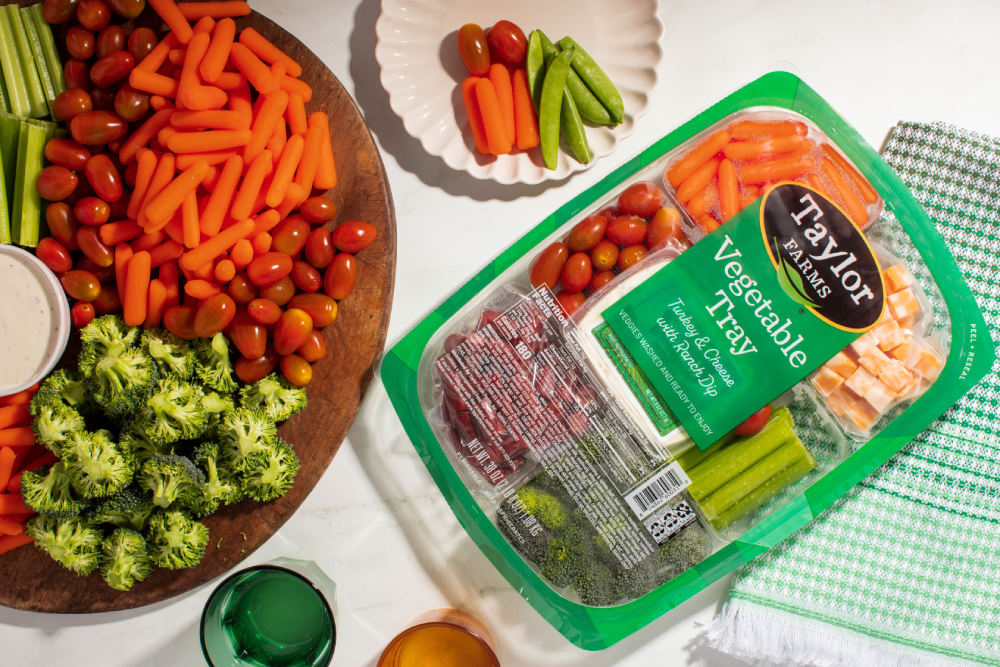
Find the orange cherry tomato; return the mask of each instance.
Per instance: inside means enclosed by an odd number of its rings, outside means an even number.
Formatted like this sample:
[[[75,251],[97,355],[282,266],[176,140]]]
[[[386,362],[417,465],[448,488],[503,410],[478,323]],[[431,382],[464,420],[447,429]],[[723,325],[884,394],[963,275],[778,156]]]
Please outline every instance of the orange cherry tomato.
[[[199,337],[194,329],[194,323],[196,312],[194,308],[186,306],[175,306],[166,310],[163,314],[162,322],[164,327],[169,331],[178,337],[185,340],[193,340]]]
[[[357,266],[354,256],[349,253],[339,253],[328,266],[324,276],[324,290],[329,297],[339,300],[347,298],[356,286],[357,280]]]
[[[78,178],[73,172],[63,166],[51,165],[41,170],[36,179],[35,186],[37,192],[44,199],[51,201],[60,201],[71,195],[78,183]]]
[[[570,293],[575,293],[582,292],[590,282],[593,272],[592,262],[589,256],[584,252],[577,252],[568,258],[564,265],[560,275],[560,280],[565,290]]]
[[[237,313],[232,321],[229,331],[229,337],[243,356],[252,359],[260,357],[264,354],[267,341],[267,333],[266,328],[247,313]]]
[[[281,358],[280,366],[283,376],[292,384],[298,386],[305,386],[312,380],[312,370],[310,365],[307,361],[297,354],[292,353]]]
[[[342,252],[354,254],[363,250],[370,245],[376,236],[376,229],[370,224],[360,221],[350,221],[340,224],[332,233],[332,240],[336,248]]]
[[[624,271],[630,268],[644,257],[649,252],[645,245],[637,244],[622,249],[618,257],[617,264],[619,270]]]
[[[471,75],[481,77],[487,74],[491,63],[486,33],[479,25],[471,23],[463,25],[459,30],[457,37],[458,53]]]
[[[599,215],[594,215],[586,218],[577,224],[570,233],[566,240],[567,245],[575,252],[588,251],[603,239],[608,222],[607,218]]]
[[[78,270],[72,270],[65,273],[60,277],[60,281],[67,295],[78,300],[91,302],[98,297],[101,291],[101,285],[97,278],[92,274],[86,271]]]
[[[297,287],[304,292],[316,292],[322,287],[323,281],[322,277],[319,271],[306,262],[300,260],[294,262],[290,276]]]
[[[122,180],[117,168],[107,154],[101,153],[91,157],[85,165],[85,176],[97,196],[102,200],[109,203],[116,202],[121,198],[123,190]]]
[[[234,365],[234,369],[239,379],[244,382],[248,383],[255,382],[269,375],[278,365],[280,358],[271,345],[267,345],[263,354],[259,357],[255,358],[241,357],[237,359]]]
[[[102,315],[118,313],[122,311],[122,306],[119,294],[115,285],[102,283],[101,291],[97,298],[92,302],[95,310],[98,315]]]
[[[327,352],[326,342],[319,329],[314,328],[305,341],[297,350],[297,354],[310,363],[314,363],[325,356]]]
[[[570,316],[586,301],[587,297],[585,293],[581,292],[569,292],[566,290],[560,290],[556,295],[556,299],[560,304],[565,312]]]
[[[307,294],[296,294],[288,303],[288,308],[295,308],[303,310],[309,314],[313,322],[313,327],[320,328],[328,326],[334,322],[337,316],[338,310],[337,302],[332,298],[323,294]]]
[[[303,249],[306,259],[310,265],[317,269],[323,269],[327,267],[334,258],[335,252],[330,231],[322,227],[313,230],[306,239],[306,243]]]
[[[109,267],[113,265],[114,261],[113,251],[104,244],[100,238],[98,227],[92,226],[80,226],[75,233],[75,239],[80,250],[90,259],[96,264],[101,267]]]
[[[293,215],[280,222],[271,232],[272,239],[271,250],[289,255],[293,255],[301,251],[306,243],[311,227],[308,221],[302,215]]]
[[[83,145],[68,139],[54,138],[47,143],[45,149],[45,157],[52,163],[66,168],[72,171],[78,171],[84,169],[92,154]]]
[[[60,242],[53,238],[46,237],[40,240],[36,248],[36,256],[49,268],[55,273],[63,273],[71,270],[73,266],[72,259],[69,252]]]
[[[607,238],[622,247],[626,247],[638,244],[643,242],[646,236],[647,224],[643,219],[637,216],[623,214],[613,220],[608,224],[606,232]]]
[[[260,324],[267,325],[275,324],[281,316],[282,312],[281,308],[273,302],[267,299],[259,298],[249,302],[247,310],[248,315]]]
[[[95,318],[96,314],[95,308],[91,303],[82,301],[77,301],[71,309],[71,324],[73,328],[80,329],[87,325]]]
[[[267,287],[277,283],[290,274],[294,262],[288,254],[280,252],[266,252],[253,260],[247,267],[247,274],[252,283],[260,287]]]
[[[276,351],[282,356],[291,354],[304,343],[309,334],[313,329],[313,320],[306,311],[298,308],[290,308],[281,315],[276,325],[273,337],[273,343]]]
[[[225,293],[218,293],[206,298],[197,310],[193,325],[195,333],[200,337],[211,337],[225,329],[233,319],[236,313],[236,305],[232,298]]]
[[[592,294],[599,290],[599,289],[613,280],[616,274],[610,270],[606,270],[602,271],[595,271],[587,289]]]
[[[69,121],[76,116],[93,110],[93,103],[91,95],[86,91],[80,88],[70,88],[58,94],[52,102],[52,110],[57,120]]]
[[[235,275],[229,283],[227,291],[230,296],[236,303],[243,304],[248,304],[258,297],[258,287],[251,282],[245,272],[240,272]]]
[[[552,244],[540,253],[530,268],[529,277],[532,286],[538,288],[543,285],[552,291],[559,281],[561,272],[569,256],[569,248],[565,243],[557,242]]]
[[[662,189],[652,182],[638,182],[625,189],[619,197],[618,206],[622,214],[644,217],[650,217],[666,203],[666,195]]]
[[[294,295],[296,288],[290,276],[287,276],[276,283],[261,290],[260,295],[261,298],[270,300],[279,306],[285,306]]]
[[[57,202],[48,205],[46,209],[46,221],[52,237],[61,243],[67,250],[71,251],[80,249],[75,237],[79,225],[73,216],[72,209],[69,205],[63,202]]]
[[[337,208],[335,204],[327,198],[319,196],[309,198],[301,204],[299,211],[307,220],[315,224],[322,224],[330,221],[336,216]]]
[[[660,208],[653,216],[649,223],[647,231],[646,244],[651,250],[668,240],[673,239],[686,246],[688,242],[682,230],[681,214],[673,208]]]
[[[590,256],[592,261],[593,269],[597,271],[604,271],[612,269],[616,263],[620,252],[617,244],[607,239],[599,242],[590,252]]]

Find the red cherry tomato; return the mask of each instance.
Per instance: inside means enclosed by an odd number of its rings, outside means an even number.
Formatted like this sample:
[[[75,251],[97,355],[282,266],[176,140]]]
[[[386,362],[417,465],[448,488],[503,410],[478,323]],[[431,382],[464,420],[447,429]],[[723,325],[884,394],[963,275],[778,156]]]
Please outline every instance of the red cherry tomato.
[[[590,256],[592,261],[593,269],[597,271],[606,271],[612,269],[616,263],[620,252],[617,244],[612,241],[606,239],[601,241],[591,249]]]
[[[572,230],[566,240],[567,245],[575,252],[588,251],[604,238],[608,220],[602,216],[597,215],[587,217],[576,225]]]
[[[276,323],[282,314],[281,308],[271,301],[263,298],[253,299],[248,305],[247,313],[256,321],[264,325],[271,325]]]
[[[609,221],[613,220],[621,215],[621,213],[617,207],[613,206],[608,206],[595,213],[598,215],[605,217]]]
[[[95,276],[102,285],[114,284],[116,281],[115,267],[111,266],[103,267],[98,265],[85,255],[80,255],[76,260],[74,264],[75,269],[87,271]]]
[[[292,384],[298,386],[305,386],[312,380],[312,370],[310,365],[307,361],[297,354],[292,353],[281,358],[280,366],[283,376]]]
[[[622,249],[618,256],[617,265],[620,271],[625,271],[633,266],[649,253],[645,245],[641,244],[636,244]]]
[[[500,58],[512,64],[520,64],[525,63],[528,41],[522,30],[516,25],[509,21],[501,20],[490,29],[487,35],[489,45]]]
[[[45,149],[45,157],[52,163],[66,168],[72,171],[82,170],[91,156],[90,152],[82,145],[68,139],[54,138],[47,143]]]
[[[196,312],[194,308],[185,306],[175,306],[166,310],[163,314],[162,320],[164,328],[178,337],[185,340],[193,340],[199,337],[194,329],[194,323]]]
[[[309,334],[313,329],[313,320],[307,312],[298,308],[290,308],[281,315],[276,325],[273,337],[273,343],[276,351],[283,356],[291,354],[304,343]]]
[[[587,296],[582,292],[570,292],[566,290],[560,290],[556,295],[556,299],[560,304],[567,315],[572,315],[586,300]]]
[[[239,304],[248,304],[258,297],[258,287],[251,282],[245,272],[240,272],[235,275],[228,285],[228,293],[233,300]]]
[[[582,292],[590,282],[593,273],[591,258],[584,252],[577,252],[568,258],[563,267],[560,276],[560,280],[566,292],[573,293]]]
[[[110,207],[108,203],[97,197],[89,196],[81,199],[74,205],[73,212],[78,222],[84,225],[99,226],[110,220]]]
[[[616,243],[622,247],[632,246],[643,242],[646,236],[647,224],[642,218],[632,215],[621,215],[610,222],[607,227],[607,238]]]
[[[552,291],[559,281],[563,267],[569,256],[569,247],[560,241],[552,244],[540,253],[533,263],[529,272],[530,284],[537,289],[543,285]]]
[[[114,314],[122,311],[122,306],[117,288],[114,284],[105,283],[101,281],[101,291],[97,298],[92,302],[96,313],[100,315]]]
[[[327,352],[327,346],[321,332],[318,329],[314,328],[305,341],[298,349],[296,353],[309,363],[314,363],[325,356]]]
[[[309,223],[302,215],[292,215],[282,221],[270,232],[272,236],[271,250],[289,255],[293,255],[301,251],[305,244],[311,228]]]
[[[589,284],[587,289],[592,294],[613,280],[616,274],[610,270],[606,270],[602,271],[595,271]]]
[[[90,91],[94,86],[89,75],[89,68],[84,61],[76,59],[69,59],[64,64],[64,80],[67,90],[76,88]]]
[[[137,64],[143,60],[153,49],[159,43],[155,33],[150,28],[144,27],[134,28],[127,41],[127,46],[129,53],[131,53]]]
[[[107,0],[107,3],[113,12],[126,19],[136,19],[145,7],[145,0]]]
[[[229,337],[243,356],[249,358],[257,358],[264,354],[267,342],[267,332],[264,326],[252,318],[247,312],[237,313],[233,319],[229,331]]]
[[[48,228],[53,238],[70,251],[79,249],[75,236],[79,226],[72,212],[72,208],[64,202],[57,202],[48,205],[46,209],[46,220]]]
[[[43,16],[48,23],[53,24],[59,24],[67,22],[76,16],[77,6],[80,0],[44,0],[43,5]]]
[[[361,221],[349,221],[341,224],[332,232],[332,240],[336,248],[342,252],[354,254],[363,250],[375,239],[376,231],[372,225]]]
[[[687,247],[688,242],[682,230],[682,222],[680,213],[672,208],[660,208],[653,216],[648,226],[646,244],[650,249],[654,249],[663,243],[672,239]]]
[[[294,295],[296,288],[290,276],[286,276],[276,283],[260,291],[260,297],[271,301],[280,306],[285,306]]]
[[[99,60],[114,52],[125,49],[126,40],[124,31],[121,26],[113,25],[108,25],[100,31],[97,37],[95,53]]]
[[[771,407],[769,403],[735,427],[734,431],[737,435],[744,436],[752,435],[760,431],[767,423],[771,415]]]
[[[228,326],[236,314],[236,305],[232,298],[225,293],[219,293],[206,298],[196,312],[193,324],[194,331],[200,337],[209,338],[220,332]]]
[[[115,92],[114,88],[106,87],[104,88],[94,88],[90,93],[94,109],[96,110],[112,112],[114,111]],[[109,150],[113,150],[114,141],[108,143]]]
[[[44,199],[51,201],[60,201],[72,194],[78,183],[78,178],[73,172],[64,167],[56,165],[51,165],[42,169],[37,178],[35,185],[38,194]]]
[[[101,285],[97,278],[92,274],[86,271],[78,270],[72,270],[65,273],[60,277],[60,281],[66,293],[72,298],[82,301],[92,301],[97,298],[101,290]]]
[[[70,130],[72,138],[77,142],[86,146],[99,146],[124,137],[128,130],[128,123],[115,114],[107,111],[94,110],[74,116],[70,122]]]
[[[76,16],[81,25],[88,30],[93,31],[99,31],[109,24],[110,20],[110,11],[107,5],[101,0],[81,0],[77,7]]]
[[[458,50],[461,58],[471,75],[481,77],[487,75],[490,65],[490,57],[486,34],[481,27],[472,23],[461,26],[458,32],[457,39]]]
[[[131,122],[136,122],[143,118],[149,110],[149,95],[136,90],[126,83],[117,92],[114,99],[114,111],[125,120]]]
[[[106,202],[116,202],[122,197],[123,187],[120,175],[116,166],[107,154],[102,153],[92,156],[88,161],[85,168],[85,176],[97,196]]]
[[[52,103],[53,113],[58,120],[68,121],[77,115],[91,111],[93,108],[93,102],[90,94],[84,90],[79,88],[72,88],[64,91],[56,96]]]
[[[122,50],[116,50],[99,59],[91,68],[90,75],[94,84],[100,88],[108,87],[127,77],[135,65],[135,60],[129,52]]]
[[[86,60],[92,57],[95,53],[95,38],[94,33],[80,26],[73,26],[68,31],[66,37],[66,47],[69,54],[73,59]]]
[[[271,345],[267,345],[264,354],[257,358],[240,357],[234,364],[234,369],[239,379],[243,382],[250,383],[255,382],[269,375],[278,365],[280,358]]]
[[[100,238],[98,227],[92,226],[80,226],[75,233],[75,238],[78,246],[85,256],[101,267],[109,267],[113,265],[114,261],[113,251],[104,244]]]
[[[331,233],[324,227],[319,227],[311,232],[307,238],[306,243],[303,249],[306,259],[310,265],[317,269],[322,269],[327,267],[334,257],[335,251],[333,246]]]
[[[299,212],[309,221],[315,224],[323,224],[332,220],[336,216],[337,208],[335,204],[327,198],[320,196],[315,196],[307,199],[300,207]]]
[[[46,237],[40,240],[36,248],[36,256],[50,269],[57,274],[66,272],[72,269],[72,259],[68,250],[59,242],[53,238]]]
[[[666,202],[666,195],[661,188],[651,182],[638,182],[625,189],[619,197],[618,206],[622,214],[649,217],[655,214]]]
[[[309,293],[316,292],[322,287],[323,281],[322,277],[319,271],[304,261],[295,261],[290,275],[293,281],[300,291]]]
[[[339,300],[346,299],[353,290],[357,282],[357,266],[354,256],[349,253],[339,253],[327,267],[324,277],[324,290],[329,297]]]
[[[288,304],[289,308],[301,309],[309,314],[312,319],[314,328],[322,328],[328,326],[334,322],[337,316],[338,309],[337,302],[332,298],[324,294],[310,293],[294,295]]]
[[[95,308],[91,303],[82,301],[77,301],[71,309],[71,324],[73,328],[79,329],[88,325],[96,316]]]
[[[278,282],[290,274],[293,266],[293,261],[289,255],[281,252],[267,252],[254,259],[247,267],[247,274],[252,283],[259,287],[268,287]]]

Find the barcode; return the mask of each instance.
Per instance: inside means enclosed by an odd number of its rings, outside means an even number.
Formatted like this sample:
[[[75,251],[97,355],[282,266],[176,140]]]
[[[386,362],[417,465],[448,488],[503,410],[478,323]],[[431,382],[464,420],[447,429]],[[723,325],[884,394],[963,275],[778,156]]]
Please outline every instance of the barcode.
[[[668,500],[679,493],[690,484],[690,480],[678,464],[673,462],[645,484],[627,496],[626,501],[641,520]]]

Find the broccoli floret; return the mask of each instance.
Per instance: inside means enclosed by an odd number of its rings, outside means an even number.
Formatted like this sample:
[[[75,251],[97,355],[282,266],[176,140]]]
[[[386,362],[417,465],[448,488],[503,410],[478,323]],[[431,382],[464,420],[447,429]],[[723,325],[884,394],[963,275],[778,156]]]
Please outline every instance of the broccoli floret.
[[[152,493],[152,501],[157,507],[165,508],[176,502],[180,505],[186,505],[202,495],[206,476],[187,458],[182,456],[166,455],[151,458],[144,463],[137,477],[140,487]]]
[[[293,385],[284,378],[273,373],[250,385],[244,387],[241,391],[241,406],[250,409],[261,409],[275,421],[283,421],[304,408],[307,402],[306,393],[304,389]]]
[[[138,328],[128,327],[120,317],[111,315],[98,318],[81,330],[82,347],[79,358],[80,369],[87,379],[88,385],[95,400],[111,418],[115,419],[137,408],[153,388],[157,375],[156,367],[151,358],[146,352],[132,348],[138,338]]]
[[[71,434],[62,448],[62,461],[72,481],[73,488],[85,498],[102,498],[113,494],[126,487],[133,480],[134,468],[131,458],[122,454],[104,431],[95,433],[81,431]]]
[[[621,578],[618,568],[607,564],[599,560],[593,560],[582,564],[572,582],[572,587],[580,596],[582,602],[590,606],[609,606],[621,599]],[[648,588],[635,597],[640,596],[652,588]]]
[[[232,504],[239,501],[243,495],[239,480],[232,470],[220,459],[220,453],[218,444],[213,442],[206,442],[197,447],[191,456],[205,473],[206,479],[202,496],[189,504],[193,514],[199,517],[213,513],[222,504]]]
[[[138,470],[145,461],[155,456],[174,454],[174,443],[154,443],[146,433],[142,419],[133,419],[122,429],[119,439],[119,449],[133,460],[135,468]]]
[[[25,533],[33,539],[36,546],[47,553],[65,568],[80,575],[87,575],[99,564],[101,544],[103,540],[102,531],[86,523],[77,517],[56,518],[51,516],[37,515],[28,520]]]
[[[102,576],[109,586],[117,590],[128,591],[138,582],[149,576],[154,568],[148,554],[145,539],[136,531],[126,528],[118,528],[109,537],[104,540],[101,547],[100,570]]]
[[[201,381],[209,387],[223,393],[231,393],[235,391],[237,386],[233,376],[233,367],[230,361],[229,343],[225,336],[220,332],[214,335],[211,339],[203,338],[197,340],[194,345],[194,349],[196,357],[196,374]]]
[[[581,526],[574,523],[560,535],[552,539],[548,542],[546,554],[542,557],[539,563],[542,575],[547,579],[558,586],[569,586],[588,562],[594,560],[593,535]]]
[[[141,347],[149,353],[157,367],[160,377],[172,376],[180,380],[189,380],[192,376],[195,366],[195,355],[188,342],[162,329],[155,328],[144,331],[141,341]]]
[[[156,508],[152,501],[151,497],[134,483],[121,491],[101,501],[95,505],[84,514],[84,518],[91,523],[95,524],[108,523],[120,528],[126,528],[136,531],[143,530],[151,514]]]
[[[291,446],[276,436],[269,440],[266,447],[260,451],[255,452],[249,456],[243,478],[243,490],[246,495],[259,502],[264,502],[276,499],[284,495],[291,487],[299,467],[299,462]]]
[[[205,413],[205,418],[206,426],[202,438],[206,440],[212,440],[216,438],[218,430],[218,426],[224,414],[236,409],[232,395],[220,394],[216,392],[211,392],[202,396],[201,403]]]
[[[564,504],[556,497],[536,485],[523,485],[514,496],[523,506],[525,513],[533,517],[547,529],[558,532],[568,527],[570,519],[569,512]]]
[[[217,434],[221,444],[220,450],[236,471],[241,471],[246,469],[248,458],[251,454],[263,450],[269,440],[275,436],[277,432],[275,423],[264,411],[240,408],[225,413],[219,425]]]
[[[132,347],[138,342],[141,330],[137,327],[133,327],[126,324],[122,316],[118,315],[105,315],[95,319],[80,330],[80,338],[83,343],[97,344],[105,348],[121,345],[125,347]]]
[[[42,384],[35,398],[39,400],[39,405],[45,405],[49,400],[59,401],[76,410],[86,418],[96,412],[97,406],[90,394],[85,378],[81,372],[73,370],[61,369],[49,375]],[[31,414],[37,416],[35,410],[36,404],[33,399],[31,406]]]
[[[164,444],[198,437],[205,429],[205,413],[201,403],[202,390],[196,385],[171,378],[164,378],[157,382],[155,391],[146,401],[146,407],[141,411],[140,416],[146,434],[152,442]]]
[[[38,441],[55,454],[60,456],[63,444],[68,438],[70,434],[86,429],[86,424],[83,418],[75,409],[68,406],[61,400],[57,399],[51,393],[43,396],[40,392],[33,397],[30,409],[34,416],[32,427]]]
[[[61,518],[75,516],[88,507],[88,501],[79,498],[72,487],[71,479],[62,462],[58,462],[53,465],[32,471],[25,471],[22,476],[21,493],[26,505],[40,514]]]
[[[537,564],[546,555],[549,541],[566,529],[570,522],[570,515],[566,503],[561,498],[550,492],[536,478],[526,483],[512,496],[505,501],[497,510],[497,527],[512,546],[528,559]]]
[[[154,564],[162,568],[177,569],[194,567],[202,558],[209,540],[209,531],[205,525],[193,519],[185,512],[177,510],[160,510],[150,520],[149,536],[147,545],[150,556]]]

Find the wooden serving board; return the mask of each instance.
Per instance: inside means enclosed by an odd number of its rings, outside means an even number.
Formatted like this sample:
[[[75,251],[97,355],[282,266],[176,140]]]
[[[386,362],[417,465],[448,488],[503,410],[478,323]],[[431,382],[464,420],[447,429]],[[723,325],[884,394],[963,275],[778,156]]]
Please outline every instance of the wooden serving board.
[[[96,571],[87,577],[78,577],[29,544],[0,556],[0,605],[33,612],[88,613],[136,608],[162,601],[211,581],[249,556],[285,523],[306,498],[333,459],[357,413],[373,377],[373,366],[385,343],[394,284],[396,249],[396,232],[393,202],[380,154],[357,107],[340,82],[319,59],[295,37],[255,11],[248,16],[236,19],[237,31],[251,26],[303,66],[302,79],[315,91],[306,112],[323,111],[329,116],[339,184],[326,195],[337,205],[338,215],[327,227],[349,220],[363,220],[377,227],[377,236],[373,244],[357,255],[359,278],[355,291],[339,305],[338,319],[323,331],[329,354],[313,366],[314,376],[308,388],[308,407],[281,425],[278,434],[293,446],[302,463],[293,487],[282,499],[264,504],[246,500],[203,519],[211,533],[210,543],[202,562],[194,569],[174,571],[159,569],[127,593],[111,589]],[[124,24],[127,33],[136,26],[149,26],[161,37],[167,29],[148,6],[141,16]],[[63,49],[67,25],[53,26],[57,44]],[[61,363],[69,365],[76,361],[72,343]]]

